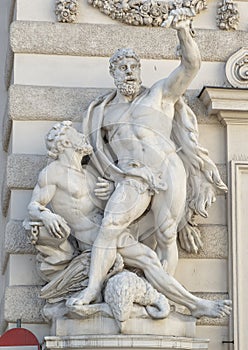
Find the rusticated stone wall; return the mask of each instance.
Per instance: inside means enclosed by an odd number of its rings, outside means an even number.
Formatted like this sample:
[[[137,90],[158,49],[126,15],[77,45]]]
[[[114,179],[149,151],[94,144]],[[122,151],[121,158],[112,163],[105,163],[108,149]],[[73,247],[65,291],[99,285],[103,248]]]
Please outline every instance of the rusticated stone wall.
[[[3,57],[7,56],[6,65],[1,62],[1,68],[5,75],[5,86],[1,86],[1,100],[6,112],[1,110],[3,150],[1,156],[2,201],[1,238],[1,263],[3,276],[1,278],[1,330],[14,325],[17,318],[21,318],[24,325],[35,333],[41,341],[43,336],[49,334],[49,326],[42,317],[41,310],[43,303],[39,298],[39,289],[42,283],[35,269],[35,252],[28,240],[22,227],[22,223],[27,213],[26,208],[39,172],[46,163],[44,136],[51,126],[57,121],[72,120],[79,129],[82,118],[82,112],[93,98],[112,88],[113,84],[108,72],[108,58],[116,48],[124,46],[133,47],[142,59],[143,77],[144,85],[149,85],[168,74],[178,63],[175,53],[176,35],[174,31],[158,28],[132,27],[113,21],[88,5],[85,0],[79,0],[80,13],[77,24],[55,23],[54,4],[53,0],[25,0],[9,1],[5,0],[3,5],[8,14],[5,19],[5,24],[12,22],[10,33],[10,42],[14,55],[14,65],[12,70],[12,55],[7,43],[8,31],[4,32],[5,43]],[[217,164],[224,180],[228,181],[226,129],[219,121],[215,114],[209,114],[207,108],[198,96],[204,86],[213,86],[223,88],[230,87],[225,75],[225,61],[236,51],[247,44],[248,36],[248,12],[241,12],[240,25],[237,31],[228,32],[219,30],[216,23],[216,1],[208,1],[209,8],[196,17],[195,24],[197,34],[196,39],[202,55],[202,67],[186,95],[189,104],[194,111],[198,119],[201,144],[209,150],[211,157]],[[176,278],[191,291],[203,297],[211,299],[226,297],[230,290],[228,262],[229,258],[227,201],[225,195],[218,195],[216,204],[211,208],[209,217],[205,220],[199,219],[204,247],[198,255],[187,254],[180,249],[180,259]],[[198,337],[211,339],[209,350],[226,349],[222,341],[231,339],[228,319],[212,320],[204,318],[198,323],[197,332]],[[238,1],[241,11],[248,6],[247,1]],[[7,93],[10,84],[7,101]]]

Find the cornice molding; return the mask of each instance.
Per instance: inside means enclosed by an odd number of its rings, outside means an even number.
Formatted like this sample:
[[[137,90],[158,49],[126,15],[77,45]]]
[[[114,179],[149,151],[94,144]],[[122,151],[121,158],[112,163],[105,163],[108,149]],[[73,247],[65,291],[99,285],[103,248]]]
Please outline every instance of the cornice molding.
[[[248,90],[240,89],[219,88],[209,87],[205,87],[201,93],[199,97],[207,109],[208,115],[216,114],[221,123],[225,125],[233,124],[237,124],[248,125]]]

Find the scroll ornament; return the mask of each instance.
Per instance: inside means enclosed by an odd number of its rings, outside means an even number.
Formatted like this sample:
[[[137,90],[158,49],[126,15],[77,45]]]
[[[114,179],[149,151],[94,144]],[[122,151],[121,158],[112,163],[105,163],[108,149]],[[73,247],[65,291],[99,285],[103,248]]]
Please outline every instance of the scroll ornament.
[[[220,29],[225,30],[235,30],[238,28],[239,22],[239,13],[237,4],[234,4],[233,0],[223,0],[218,4],[217,17],[217,24]]]
[[[88,3],[97,8],[106,15],[115,20],[118,20],[126,24],[137,26],[153,26],[157,27],[162,25],[164,21],[166,21],[170,15],[170,11],[181,8],[187,8],[189,13],[190,13],[190,17],[194,17],[198,13],[207,8],[207,0],[176,0],[168,2],[155,0],[88,0]]]
[[[229,82],[233,87],[247,89],[248,87],[248,49],[247,47],[243,47],[232,55],[228,60],[226,64],[226,75]]]
[[[55,13],[59,22],[67,23],[71,23],[75,22],[78,14],[78,0],[56,0],[56,8]]]

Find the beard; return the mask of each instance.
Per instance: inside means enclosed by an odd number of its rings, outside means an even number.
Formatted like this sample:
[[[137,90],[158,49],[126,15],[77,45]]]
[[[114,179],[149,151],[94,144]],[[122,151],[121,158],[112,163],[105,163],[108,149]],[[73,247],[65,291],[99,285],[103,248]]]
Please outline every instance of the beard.
[[[81,142],[77,142],[73,143],[74,150],[78,153],[80,153],[84,155],[90,155],[93,151],[93,150],[92,146],[85,141],[85,139],[84,138]]]
[[[117,88],[120,93],[125,96],[134,96],[138,94],[140,90],[140,87],[141,83],[136,81],[131,81],[127,82],[117,82],[116,85]]]

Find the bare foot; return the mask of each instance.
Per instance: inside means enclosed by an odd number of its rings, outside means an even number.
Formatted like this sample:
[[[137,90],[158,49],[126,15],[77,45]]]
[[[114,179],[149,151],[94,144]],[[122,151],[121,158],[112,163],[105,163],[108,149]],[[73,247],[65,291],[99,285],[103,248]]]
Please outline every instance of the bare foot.
[[[94,301],[99,300],[99,292],[94,289],[87,288],[85,289],[79,293],[77,297],[73,297],[69,298],[66,302],[66,306],[69,307],[71,307],[77,305],[87,305]]]
[[[199,299],[198,303],[197,304],[194,309],[191,310],[192,316],[197,317],[195,318],[200,318],[204,316],[212,318],[220,318],[225,316],[230,315],[232,308],[232,301],[230,300],[220,300],[212,301],[203,299]]]

